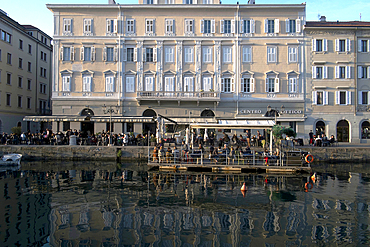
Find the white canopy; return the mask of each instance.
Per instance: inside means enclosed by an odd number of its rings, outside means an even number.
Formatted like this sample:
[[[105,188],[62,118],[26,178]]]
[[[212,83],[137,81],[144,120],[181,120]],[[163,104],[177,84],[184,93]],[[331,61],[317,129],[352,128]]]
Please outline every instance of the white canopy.
[[[275,121],[271,120],[219,120],[218,123],[196,123],[190,124],[190,127],[195,129],[204,128],[213,128],[226,129],[230,128],[231,129],[270,129],[275,125]]]

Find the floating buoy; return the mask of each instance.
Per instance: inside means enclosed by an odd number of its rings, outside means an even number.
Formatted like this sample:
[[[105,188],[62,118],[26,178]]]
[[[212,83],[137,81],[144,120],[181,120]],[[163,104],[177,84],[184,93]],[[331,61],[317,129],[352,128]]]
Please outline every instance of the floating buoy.
[[[247,188],[244,182],[241,188],[241,191],[247,191]]]
[[[314,158],[311,154],[307,154],[309,155],[306,155],[305,160],[308,164],[309,163],[313,162]]]
[[[243,199],[245,197],[246,193],[246,191],[241,190],[241,192],[243,196]]]

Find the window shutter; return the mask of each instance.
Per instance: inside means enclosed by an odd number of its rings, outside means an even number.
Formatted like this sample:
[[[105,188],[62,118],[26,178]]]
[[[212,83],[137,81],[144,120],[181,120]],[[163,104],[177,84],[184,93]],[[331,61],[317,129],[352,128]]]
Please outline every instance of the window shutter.
[[[323,51],[326,52],[327,50],[327,39],[323,39]]]
[[[316,49],[316,39],[312,39],[312,51],[316,51],[317,47]]]
[[[312,103],[313,105],[317,105],[317,93],[318,92],[314,91],[312,93]]]
[[[358,78],[362,78],[363,74],[363,70],[362,66],[358,66]]]
[[[204,21],[202,18],[200,28],[200,33],[204,33]]]
[[[346,52],[350,52],[351,50],[351,40],[350,39],[346,39]]]
[[[370,102],[370,92],[368,90],[367,94],[368,102],[367,100],[369,106]]]
[[[312,66],[312,79],[316,79],[316,69],[317,67],[316,66]]]
[[[323,66],[323,78],[326,79],[328,78],[328,67],[327,66]]]
[[[280,31],[279,32],[280,27],[279,23],[279,19],[275,19],[274,24],[274,33],[279,33]]]
[[[267,33],[268,33],[268,19],[265,19],[264,22],[264,32]]]
[[[231,92],[234,92],[235,90],[234,80],[235,79],[231,78]]]
[[[370,66],[368,66],[367,69],[367,78],[370,78]]]
[[[278,85],[280,85],[279,82],[279,78],[275,78],[275,85],[274,92],[278,93],[279,91],[280,86]]]
[[[220,33],[224,33],[224,20],[220,20]]]
[[[255,33],[255,21],[254,20],[250,20],[250,27],[251,33]]]
[[[236,24],[235,26],[236,23],[234,19],[232,20],[231,21],[231,33],[236,33]]]
[[[83,92],[84,92],[88,91],[86,90],[87,86],[86,83],[87,85],[87,78],[85,75],[83,78]]]
[[[339,77],[339,66],[335,66],[335,78],[338,79]]]
[[[290,33],[290,24],[289,26],[290,22],[289,24],[289,19],[287,19],[285,20],[286,26],[286,33]]]
[[[137,62],[137,48],[134,48],[134,62]]]
[[[107,47],[104,47],[103,52],[103,60],[106,61],[107,61]]]
[[[362,52],[362,48],[361,43],[362,45],[362,40],[359,39],[358,42],[358,52]]]
[[[185,29],[184,29],[186,34],[188,31],[189,33],[189,20],[185,19],[184,25],[185,23]]]
[[[114,33],[118,33],[118,20],[116,19],[114,19],[114,26],[113,31]]]
[[[346,75],[346,79],[350,79],[351,77],[351,66],[346,66],[346,72],[345,70]]]
[[[323,105],[328,105],[328,91],[324,91],[323,94]]]
[[[114,56],[113,60],[116,61],[118,61],[118,48],[116,47],[115,46],[113,50],[114,52]]]
[[[73,45],[70,49],[70,53],[72,53],[70,55],[71,61],[75,61],[74,60],[75,55],[74,57],[75,54]]]
[[[133,23],[133,33],[136,33],[136,21],[134,18]]]
[[[346,97],[347,95],[346,101],[346,105],[351,105],[351,92],[350,91],[346,91]]]
[[[153,61],[156,62],[157,62],[157,49],[155,46],[153,49]]]
[[[288,81],[288,93],[291,93],[292,91],[292,79],[291,77]]]
[[[211,21],[211,33],[215,33],[215,21],[213,18]]]
[[[91,57],[92,61],[95,61],[96,59],[96,53],[95,48],[93,45],[91,48]]]
[[[362,104],[362,91],[358,91],[358,104]]]
[[[83,46],[79,49],[81,49],[80,52],[80,60],[83,61],[84,61],[84,46]]]
[[[254,81],[255,79],[254,78],[250,78],[250,91],[251,93],[255,91],[255,87],[253,86],[255,85]]]
[[[146,62],[146,48],[142,48],[142,53],[143,51],[142,57],[142,61],[145,62]]]
[[[296,19],[296,32],[299,33],[301,32],[301,20],[300,19]]]
[[[153,2],[154,4],[158,4],[158,0],[154,0]]]
[[[244,24],[245,20],[241,20],[240,22],[239,29],[239,33],[244,33]]]
[[[339,42],[340,44],[339,39],[335,39],[335,51],[338,52],[339,50]]]
[[[340,91],[335,91],[335,104],[339,105],[340,103]]]
[[[226,79],[222,78],[221,81],[221,92],[225,92],[225,84],[224,80]]]
[[[60,48],[60,60],[64,61],[64,53],[63,55],[64,48],[62,45]]]
[[[268,78],[265,78],[265,92],[268,92]]]
[[[123,56],[122,54],[123,58],[123,61],[126,62],[127,60],[127,48],[123,48]]]
[[[108,18],[106,21],[106,32],[109,33],[111,32],[110,21]]]
[[[73,30],[72,26],[73,27],[72,23],[73,25],[73,21],[74,20],[70,19],[70,32],[73,33],[73,32],[72,28]]]
[[[155,19],[153,19],[153,28],[152,33],[155,33],[156,29],[155,28]]]

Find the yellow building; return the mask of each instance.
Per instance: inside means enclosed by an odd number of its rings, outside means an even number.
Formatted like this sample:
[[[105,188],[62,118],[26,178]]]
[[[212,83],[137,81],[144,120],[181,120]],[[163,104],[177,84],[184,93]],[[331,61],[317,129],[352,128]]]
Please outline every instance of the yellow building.
[[[112,121],[112,129],[114,133],[127,132],[141,133],[148,130],[155,131],[154,117],[160,115],[171,119],[184,126],[192,122],[211,122],[220,119],[260,120],[277,118],[283,125],[290,125],[297,130],[299,136],[304,134],[305,56],[303,26],[305,22],[305,4],[264,5],[260,4],[228,5],[212,1],[179,1],[150,0],[133,5],[127,5],[111,3],[102,5],[48,4],[47,6],[54,14],[54,31],[53,106],[53,116],[49,119],[54,121],[53,130],[79,129],[86,132],[94,133],[110,129],[109,122]]]
[[[9,17],[5,12],[0,11],[0,110],[0,133],[6,132],[11,134],[11,128],[17,126],[21,127],[23,131],[31,130],[32,131],[40,130],[46,126],[44,122],[42,127],[39,123],[22,121],[25,115],[51,115],[50,96],[51,92],[52,54],[51,38],[43,32],[37,28],[29,25],[21,25],[17,22]]]
[[[360,142],[364,143],[369,142],[370,136],[369,128],[370,128],[369,114],[370,90],[369,84],[370,80],[370,51],[369,47],[370,39],[370,22],[360,22],[356,21],[350,22],[328,22],[323,15],[320,22],[307,22],[305,28],[305,34],[307,38],[307,103],[307,119],[305,123],[307,134],[311,129],[317,134],[322,133],[328,136],[334,135],[341,142]]]

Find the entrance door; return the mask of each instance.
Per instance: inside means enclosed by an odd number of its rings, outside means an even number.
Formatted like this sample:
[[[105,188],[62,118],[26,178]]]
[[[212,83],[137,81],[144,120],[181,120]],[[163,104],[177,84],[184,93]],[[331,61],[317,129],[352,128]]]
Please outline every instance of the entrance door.
[[[87,121],[85,122],[81,122],[81,130],[83,137],[87,137],[89,133],[90,135],[94,134],[94,122]]]
[[[349,142],[349,125],[347,120],[342,120],[337,123],[337,136],[338,142]]]
[[[318,135],[325,134],[325,123],[322,121],[318,121],[316,124],[316,133],[314,134]]]

